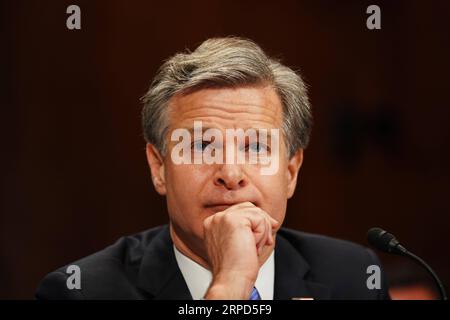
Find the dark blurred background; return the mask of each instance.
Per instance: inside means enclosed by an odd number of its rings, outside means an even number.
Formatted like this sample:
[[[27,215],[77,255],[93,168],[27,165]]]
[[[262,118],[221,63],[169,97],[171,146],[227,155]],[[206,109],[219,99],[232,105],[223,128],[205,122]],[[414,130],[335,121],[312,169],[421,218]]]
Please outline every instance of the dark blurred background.
[[[140,99],[162,61],[181,49],[193,49],[208,37],[234,35],[252,38],[269,53],[281,58],[289,67],[300,68],[309,86],[315,121],[311,143],[307,151],[296,194],[290,202],[285,226],[346,239],[364,244],[367,228],[381,226],[395,233],[402,242],[431,265],[450,289],[450,200],[450,85],[449,1],[231,1],[66,1],[36,1],[0,1],[1,178],[0,205],[0,299],[33,298],[38,281],[48,272],[107,246],[123,235],[135,233],[167,222],[165,202],[153,189],[146,162],[140,124]],[[414,267],[402,258],[379,254],[394,284],[410,278],[414,282],[428,276],[420,269],[410,274]],[[81,30],[68,31],[66,9],[72,3],[81,7]],[[366,9],[372,3],[381,7],[381,30],[368,30]]]

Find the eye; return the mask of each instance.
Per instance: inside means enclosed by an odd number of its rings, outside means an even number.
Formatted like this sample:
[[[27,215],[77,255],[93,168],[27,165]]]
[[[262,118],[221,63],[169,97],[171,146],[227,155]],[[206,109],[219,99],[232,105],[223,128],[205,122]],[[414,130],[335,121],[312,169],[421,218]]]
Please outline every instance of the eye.
[[[252,143],[250,144],[246,147],[247,151],[252,152],[259,153],[263,151],[267,152],[271,150],[270,149],[267,145],[257,142],[256,143]]]
[[[199,141],[194,141],[191,145],[191,150],[193,150],[195,152],[200,152],[204,151],[204,150],[210,143],[211,142],[207,141],[197,140]]]

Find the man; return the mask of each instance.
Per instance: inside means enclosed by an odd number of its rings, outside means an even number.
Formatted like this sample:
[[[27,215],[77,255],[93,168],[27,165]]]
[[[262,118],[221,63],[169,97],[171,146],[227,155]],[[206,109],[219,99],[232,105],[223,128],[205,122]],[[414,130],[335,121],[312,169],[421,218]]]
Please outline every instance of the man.
[[[78,288],[69,289],[67,285],[70,276],[64,267],[46,276],[37,290],[37,298],[48,299],[249,299],[388,299],[386,282],[373,286],[368,285],[367,267],[380,264],[371,250],[349,242],[282,228],[288,199],[293,195],[312,123],[311,111],[306,88],[299,74],[269,57],[252,41],[232,37],[207,40],[194,51],[175,55],[163,64],[143,100],[143,130],[147,141],[146,154],[156,192],[166,197],[170,224],[124,238],[102,251],[73,263],[81,272],[81,282]]]

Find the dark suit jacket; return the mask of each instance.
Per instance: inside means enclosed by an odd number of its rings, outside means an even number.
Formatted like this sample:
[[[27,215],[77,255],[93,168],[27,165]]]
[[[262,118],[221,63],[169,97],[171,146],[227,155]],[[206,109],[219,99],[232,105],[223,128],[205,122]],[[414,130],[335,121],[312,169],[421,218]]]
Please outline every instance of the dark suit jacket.
[[[175,258],[168,226],[154,228],[135,235],[121,238],[114,244],[101,251],[73,263],[81,268],[81,289],[68,289],[66,283],[69,276],[66,272],[66,266],[47,275],[41,282],[36,293],[37,299],[192,299],[189,291]],[[315,299],[385,299],[389,298],[383,273],[381,289],[368,289],[366,283],[369,276],[366,272],[368,265],[380,265],[378,259],[371,250],[350,242],[296,231],[283,228],[277,234],[275,253],[275,276],[274,299],[286,299],[311,297]]]

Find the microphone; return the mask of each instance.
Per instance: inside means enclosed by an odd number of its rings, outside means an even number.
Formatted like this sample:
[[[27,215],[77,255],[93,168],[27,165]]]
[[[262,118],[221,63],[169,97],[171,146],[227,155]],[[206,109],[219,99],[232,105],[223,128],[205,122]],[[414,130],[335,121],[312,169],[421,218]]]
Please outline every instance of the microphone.
[[[370,229],[367,234],[368,243],[377,249],[383,252],[394,254],[407,257],[417,262],[429,272],[433,278],[436,284],[439,289],[441,300],[447,300],[447,296],[444,287],[442,283],[436,274],[428,264],[422,259],[409,251],[401,245],[394,235],[380,228],[375,227]]]

